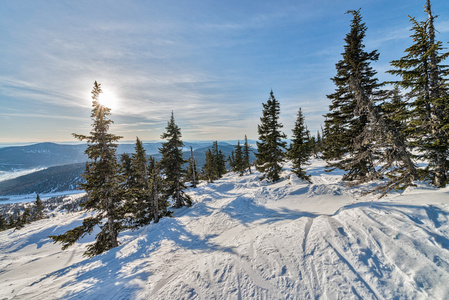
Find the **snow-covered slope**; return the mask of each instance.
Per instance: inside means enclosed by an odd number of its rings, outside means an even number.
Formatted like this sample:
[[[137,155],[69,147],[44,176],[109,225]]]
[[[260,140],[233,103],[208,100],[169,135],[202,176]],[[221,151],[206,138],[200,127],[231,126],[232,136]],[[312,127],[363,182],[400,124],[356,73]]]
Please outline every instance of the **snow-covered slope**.
[[[60,251],[60,246],[52,244],[46,236],[61,233],[81,223],[82,213],[60,214],[53,218],[36,222],[19,231],[8,230],[0,233],[0,299],[46,299],[53,298],[78,299],[342,299],[449,299],[449,189],[434,189],[425,185],[378,200],[372,197],[361,197],[357,189],[350,189],[341,184],[339,174],[324,174],[322,161],[314,161],[308,170],[312,174],[313,184],[302,182],[286,171],[281,182],[274,184],[257,181],[257,174],[240,177],[230,174],[212,184],[201,186],[190,192],[194,200],[193,207],[176,210],[174,218],[166,218],[141,230],[121,233],[122,246],[94,258],[86,259],[81,256],[84,246],[94,238],[88,237],[65,251]]]

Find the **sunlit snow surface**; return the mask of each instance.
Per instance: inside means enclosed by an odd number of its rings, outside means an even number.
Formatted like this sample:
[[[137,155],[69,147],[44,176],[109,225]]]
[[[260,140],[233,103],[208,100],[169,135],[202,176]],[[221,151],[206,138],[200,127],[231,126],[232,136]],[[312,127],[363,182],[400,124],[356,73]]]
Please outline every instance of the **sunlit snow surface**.
[[[193,207],[176,210],[174,218],[166,218],[157,223],[133,232],[129,231],[120,234],[121,246],[96,257],[88,259],[82,257],[85,245],[93,240],[93,236],[88,236],[67,251],[61,251],[59,245],[53,245],[46,236],[62,233],[80,224],[84,213],[58,214],[53,218],[36,222],[18,231],[9,230],[0,232],[0,299],[240,299],[449,299],[449,188],[437,189],[424,185],[378,200],[374,196],[362,197],[359,189],[350,189],[341,183],[339,174],[324,173],[323,162],[314,160],[309,168],[313,184],[305,183],[286,171],[281,182],[273,184],[257,181],[258,173],[241,177],[230,174],[212,184],[203,185],[189,192],[194,202]]]

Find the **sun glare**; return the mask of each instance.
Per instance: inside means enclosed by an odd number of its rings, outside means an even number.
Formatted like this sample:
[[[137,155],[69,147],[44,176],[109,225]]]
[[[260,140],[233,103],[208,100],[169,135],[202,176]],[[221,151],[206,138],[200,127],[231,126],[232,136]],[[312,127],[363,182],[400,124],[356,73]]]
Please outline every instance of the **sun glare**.
[[[99,96],[98,101],[99,99],[100,104],[106,107],[111,109],[115,109],[117,107],[118,103],[118,99],[116,95],[112,92],[107,90],[103,90],[103,91]]]

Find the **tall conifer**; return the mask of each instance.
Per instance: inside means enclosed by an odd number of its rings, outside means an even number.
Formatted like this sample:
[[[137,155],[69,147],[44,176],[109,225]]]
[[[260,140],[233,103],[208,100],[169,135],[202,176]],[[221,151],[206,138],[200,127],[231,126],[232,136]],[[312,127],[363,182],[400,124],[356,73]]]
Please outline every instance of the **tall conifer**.
[[[212,151],[214,162],[215,171],[217,178],[221,178],[226,172],[226,166],[225,157],[221,150],[219,149],[218,145],[218,141],[214,141],[212,148]]]
[[[194,188],[198,187],[197,186],[198,176],[199,174],[196,161],[193,154],[193,149],[191,146],[190,149],[189,165],[186,171],[186,180],[191,182],[191,186]]]
[[[297,118],[294,129],[292,130],[293,134],[290,146],[288,150],[288,156],[292,161],[293,165],[292,170],[299,178],[310,182],[310,176],[306,174],[304,167],[310,156],[312,152],[312,147],[310,138],[310,134],[306,126],[304,121],[304,117],[302,113],[301,108],[299,108]]]
[[[410,16],[410,20],[413,24],[411,37],[414,43],[405,50],[406,55],[400,59],[392,61],[391,64],[395,69],[388,72],[401,78],[395,84],[407,90],[410,99],[409,104],[411,110],[408,116],[409,122],[406,131],[412,148],[418,151],[416,158],[428,162],[428,166],[425,171],[427,177],[431,179],[436,186],[443,187],[448,183],[449,158],[448,160],[449,150],[448,132],[449,126],[449,108],[448,77],[449,71],[448,66],[442,63],[449,56],[449,52],[442,53],[443,48],[441,41],[435,41],[434,15],[431,9],[431,1],[426,0],[425,10],[428,16],[427,20],[419,22]]]
[[[33,219],[34,220],[39,220],[44,218],[44,214],[43,209],[44,211],[44,206],[40,197],[38,193],[36,193],[36,200],[34,204]]]
[[[171,216],[171,212],[168,209],[169,204],[166,198],[161,195],[163,188],[163,181],[161,173],[161,167],[160,162],[155,161],[154,157],[150,156],[149,160],[150,180],[151,198],[153,202],[152,207],[153,207],[154,223],[158,223],[160,218],[166,216]]]
[[[332,80],[336,86],[335,92],[327,96],[332,102],[329,108],[330,112],[326,114],[325,127],[327,141],[323,153],[323,158],[327,160],[330,168],[338,168],[347,171],[343,178],[346,180],[354,180],[366,176],[367,173],[374,172],[373,160],[375,159],[370,155],[361,157],[360,153],[366,153],[370,146],[357,143],[356,139],[363,131],[369,122],[368,117],[368,113],[365,109],[357,110],[357,100],[351,87],[351,75],[357,72],[359,77],[360,87],[364,95],[368,95],[371,100],[384,94],[379,88],[381,85],[375,77],[376,73],[370,65],[373,62],[377,61],[379,56],[377,50],[369,52],[365,51],[363,41],[367,27],[362,21],[362,17],[359,10],[346,12],[353,15],[350,27],[350,32],[346,35],[345,40],[344,52],[342,54],[342,59],[336,64],[337,74]]]
[[[243,148],[243,155],[244,165],[244,169],[249,171],[250,175],[252,173],[251,171],[250,154],[251,149],[250,151],[251,146],[248,144],[248,140],[246,134],[245,136],[245,140]]]
[[[90,160],[86,164],[86,169],[83,176],[86,182],[79,185],[87,194],[87,200],[82,204],[85,210],[94,211],[95,214],[84,219],[81,225],[61,235],[49,237],[55,242],[63,243],[63,250],[75,243],[77,240],[93,231],[95,227],[99,226],[100,231],[97,233],[95,242],[87,246],[87,250],[84,255],[89,256],[93,256],[118,246],[118,234],[123,228],[123,224],[122,220],[123,216],[122,204],[119,191],[120,178],[119,173],[119,165],[117,161],[116,154],[117,142],[121,137],[108,132],[109,128],[113,121],[109,119],[110,113],[110,109],[102,105],[99,101],[100,94],[102,93],[101,85],[95,82],[92,92],[92,111],[91,116],[93,121],[92,130],[89,136],[74,134],[77,139],[87,141],[88,146],[85,152]]]
[[[202,168],[203,174],[204,177],[207,182],[210,183],[214,181],[218,178],[217,174],[216,161],[214,157],[213,153],[211,149],[207,149],[205,155],[205,162]]]
[[[260,119],[261,123],[258,127],[259,140],[257,143],[256,164],[256,169],[263,174],[261,180],[266,178],[268,181],[275,182],[280,179],[280,174],[285,157],[284,151],[286,147],[286,142],[282,140],[286,138],[286,136],[280,129],[284,126],[279,122],[280,108],[279,102],[274,97],[273,91],[270,91],[270,97],[266,103],[262,103],[263,107],[263,115]]]
[[[235,153],[234,160],[234,171],[240,175],[242,177],[245,171],[245,164],[242,146],[240,145],[240,141],[238,141],[238,143],[235,147],[234,155]]]
[[[132,156],[132,169],[134,180],[132,188],[132,192],[134,200],[134,212],[135,218],[134,222],[136,227],[149,224],[152,220],[154,216],[153,211],[153,202],[151,198],[150,180],[149,175],[150,171],[148,167],[148,161],[146,157],[146,152],[141,141],[137,137],[135,148],[135,152]]]
[[[185,185],[183,179],[186,171],[182,166],[188,161],[183,158],[182,152],[182,148],[184,145],[181,139],[182,136],[180,128],[175,123],[173,111],[170,120],[166,127],[166,132],[161,135],[161,138],[167,140],[158,151],[162,154],[161,164],[161,168],[164,175],[165,186],[164,196],[167,198],[172,198],[175,202],[174,207],[179,208],[182,206],[190,206],[191,202],[190,197],[184,193]]]

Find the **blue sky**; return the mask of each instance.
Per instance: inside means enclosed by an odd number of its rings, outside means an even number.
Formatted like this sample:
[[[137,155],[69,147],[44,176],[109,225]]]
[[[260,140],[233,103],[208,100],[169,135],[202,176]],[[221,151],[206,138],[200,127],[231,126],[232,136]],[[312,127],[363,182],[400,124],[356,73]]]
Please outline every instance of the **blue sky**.
[[[257,138],[257,127],[262,109],[261,103],[267,101],[271,88],[281,105],[281,121],[284,125],[284,132],[290,136],[298,108],[302,108],[309,129],[314,133],[319,129],[330,103],[325,96],[335,90],[330,78],[335,75],[335,64],[340,58],[351,17],[345,11],[360,8],[368,29],[365,43],[367,51],[379,49],[380,60],[373,65],[380,80],[394,79],[385,74],[391,60],[400,58],[405,48],[411,44],[409,14],[422,21],[427,17],[423,11],[424,0],[389,0],[243,1],[180,1],[176,0],[154,1],[135,0],[123,1],[4,0],[0,12],[0,131],[0,143],[55,141],[73,141],[71,133],[87,134],[90,130],[91,89],[95,80],[102,84],[104,91],[116,99],[112,109],[113,126],[111,132],[123,136],[125,140],[134,140],[136,136],[144,140],[158,140],[173,110],[184,140],[243,139],[245,134],[250,138]],[[433,10],[440,16],[436,21],[438,39],[449,45],[449,0],[433,0]]]

